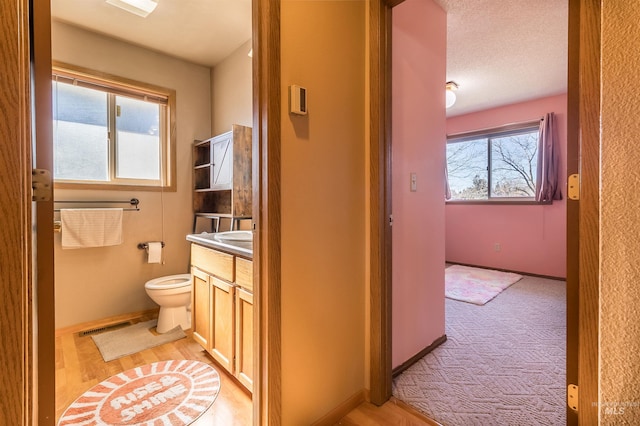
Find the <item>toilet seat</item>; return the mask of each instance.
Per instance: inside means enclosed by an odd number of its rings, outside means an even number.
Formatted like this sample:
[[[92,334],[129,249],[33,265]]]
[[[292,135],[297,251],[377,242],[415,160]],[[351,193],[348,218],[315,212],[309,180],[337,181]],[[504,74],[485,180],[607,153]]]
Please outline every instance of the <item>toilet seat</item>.
[[[156,289],[160,290],[165,289],[173,289],[181,287],[190,286],[191,282],[191,274],[179,274],[173,275],[165,276],[150,280],[145,283],[145,287],[148,289]]]

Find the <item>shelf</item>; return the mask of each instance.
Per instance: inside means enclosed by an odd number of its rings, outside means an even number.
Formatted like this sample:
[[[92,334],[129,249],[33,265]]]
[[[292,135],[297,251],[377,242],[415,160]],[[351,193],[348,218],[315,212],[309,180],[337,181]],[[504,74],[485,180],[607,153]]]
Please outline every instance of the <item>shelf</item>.
[[[211,212],[209,213],[201,212],[199,213],[195,213],[195,216],[202,217],[214,217],[229,218],[234,217],[230,214],[220,213]]]
[[[210,189],[211,185],[211,167],[202,167],[194,169],[194,182],[195,190],[203,190]]]
[[[194,213],[211,213],[219,216],[228,215],[227,217],[243,217],[252,215],[252,181],[251,177],[252,165],[251,157],[252,149],[252,132],[250,127],[233,125],[231,131],[223,133],[203,141],[194,141],[192,148],[193,204]]]
[[[193,153],[194,167],[207,166],[211,166],[211,149],[210,140],[200,142],[196,143],[193,148]]]

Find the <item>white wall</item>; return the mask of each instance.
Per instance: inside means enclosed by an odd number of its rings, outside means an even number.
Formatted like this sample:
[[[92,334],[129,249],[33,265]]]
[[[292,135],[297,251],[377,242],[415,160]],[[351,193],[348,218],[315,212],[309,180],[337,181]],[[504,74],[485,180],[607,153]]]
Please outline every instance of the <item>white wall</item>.
[[[204,139],[210,136],[211,127],[210,88],[210,69],[89,32],[55,21],[52,27],[52,55],[55,60],[176,90],[177,102],[177,192],[78,190],[55,190],[55,199],[128,199],[134,197],[140,199],[140,212],[124,212],[123,229],[124,242],[121,246],[72,250],[61,250],[60,235],[55,235],[56,328],[62,328],[80,323],[157,307],[146,295],[143,284],[149,279],[160,276],[188,272],[189,256],[189,245],[185,238],[192,228],[192,209],[191,146],[194,139]],[[159,240],[165,241],[165,264],[147,264],[145,252],[137,248],[138,243]]]
[[[253,41],[248,40],[221,62],[214,67],[211,72],[212,136],[229,131],[233,124],[237,124],[252,127],[253,112],[252,91],[252,58],[248,56]]]

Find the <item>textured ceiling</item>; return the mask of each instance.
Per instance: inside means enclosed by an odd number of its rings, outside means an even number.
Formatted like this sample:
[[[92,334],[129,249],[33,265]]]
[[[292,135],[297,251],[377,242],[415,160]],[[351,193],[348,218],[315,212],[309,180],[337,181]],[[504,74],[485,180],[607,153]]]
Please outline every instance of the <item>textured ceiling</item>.
[[[447,13],[448,24],[447,51],[447,81],[452,80],[459,84],[456,104],[446,112],[449,117],[497,106],[567,92],[568,0],[437,0]]]
[[[448,117],[502,105],[566,92],[568,0],[435,0],[448,12],[448,33],[447,80],[454,80],[459,86],[456,104],[446,112]],[[58,20],[207,66],[214,66],[251,37],[251,0],[159,0],[157,9],[146,18],[141,18],[109,5],[103,0],[52,0],[52,17]]]

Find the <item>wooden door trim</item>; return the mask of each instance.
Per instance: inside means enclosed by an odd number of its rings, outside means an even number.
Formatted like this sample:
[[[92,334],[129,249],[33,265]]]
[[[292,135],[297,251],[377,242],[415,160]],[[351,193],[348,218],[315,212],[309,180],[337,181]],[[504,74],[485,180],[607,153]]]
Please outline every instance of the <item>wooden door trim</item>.
[[[578,109],[580,152],[579,172],[580,176],[579,225],[579,316],[578,369],[579,403],[578,424],[598,424],[598,406],[593,402],[598,402],[599,348],[599,278],[600,262],[599,243],[600,145],[601,91],[601,16],[602,0],[579,0],[579,28]]]
[[[253,0],[253,142],[253,179],[254,263],[254,330],[258,331],[254,336],[254,365],[255,377],[253,389],[253,424],[279,426],[281,422],[281,271],[280,261],[281,219],[280,143],[281,139],[280,34],[280,0]]]
[[[0,379],[0,390],[3,400],[0,416],[0,424],[35,424],[34,411],[37,406],[36,396],[35,361],[34,351],[33,292],[31,226],[31,154],[30,67],[29,3],[25,0],[1,2],[2,30],[3,48],[0,52],[0,73],[3,77],[0,81],[0,179],[0,191],[2,222],[0,233],[5,244],[0,247],[0,268],[3,272],[0,293],[4,305],[0,313],[1,321],[6,327],[0,335],[1,348],[0,363],[5,367]]]
[[[566,384],[578,384],[578,349],[579,309],[578,305],[579,289],[579,202],[567,198],[566,207],[566,295],[567,299],[566,326]],[[574,77],[579,75],[580,63],[580,0],[569,0],[568,62],[567,119],[567,176],[579,173],[580,158],[579,139],[579,94],[580,90],[579,79]],[[577,425],[578,419],[578,414],[566,405],[567,425]],[[570,304],[569,301],[577,301]]]
[[[35,244],[37,277],[34,282],[37,304],[37,341],[38,348],[37,361],[37,381],[38,395],[37,399],[38,425],[55,425],[55,309],[54,270],[54,233],[53,229],[54,215],[53,196],[51,200],[36,202],[36,215],[37,231],[34,236]],[[32,12],[32,55],[34,59],[32,64],[33,86],[33,97],[35,104],[32,108],[32,119],[35,123],[35,168],[53,171],[52,91],[51,73],[52,67],[51,40],[51,22],[50,1],[35,2]]]
[[[391,229],[390,225],[391,205],[391,42],[391,15],[393,6],[399,4],[404,0],[372,0],[370,4],[369,17],[370,26],[369,31],[370,57],[369,61],[370,101],[370,156],[369,160],[370,186],[370,227],[369,231],[370,281],[370,401],[377,405],[383,405],[392,395],[391,294]]]
[[[581,194],[580,207],[568,203],[567,218],[574,222],[579,218],[577,227],[568,226],[569,235],[567,240],[568,260],[567,268],[569,291],[578,295],[579,307],[568,307],[568,327],[579,327],[578,353],[567,357],[578,358],[579,370],[574,366],[567,369],[569,379],[577,378],[580,390],[579,424],[591,424],[597,422],[597,410],[591,402],[598,401],[598,310],[599,290],[597,277],[599,268],[598,235],[599,154],[600,80],[600,20],[601,0],[569,0],[570,28],[569,37],[571,51],[569,59],[568,118],[568,136],[570,143],[568,149],[568,170],[581,170]],[[391,396],[391,239],[387,229],[391,198],[390,183],[390,142],[391,121],[390,117],[391,39],[391,9],[404,0],[371,0],[369,37],[370,47],[370,236],[370,376],[371,402],[380,405]],[[575,417],[571,412],[568,417],[569,422],[575,422]]]
[[[7,400],[7,410],[3,410],[7,424],[35,424],[33,410],[38,404],[33,401],[37,393],[48,398],[38,401],[45,405],[39,409],[40,421],[54,422],[55,410],[51,411],[48,407],[54,407],[54,393],[49,388],[52,380],[38,390],[39,379],[55,373],[54,369],[38,372],[34,369],[33,338],[44,339],[39,349],[40,356],[46,355],[50,359],[55,350],[47,337],[48,333],[44,328],[34,335],[33,326],[39,315],[32,311],[33,290],[31,267],[31,144],[30,135],[31,131],[29,45],[29,9],[27,0],[16,0],[15,3],[1,3],[3,22],[10,26],[8,33],[17,34],[20,41],[16,51],[2,53],[7,56],[2,64],[8,68],[2,75],[15,75],[14,64],[18,63],[19,71],[16,82],[3,88],[2,101],[12,102],[5,110],[14,111],[19,101],[20,116],[6,118],[5,123],[19,123],[6,138],[13,142],[1,145],[9,151],[0,157],[0,161],[9,163],[2,170],[15,171],[12,176],[22,176],[23,180],[2,179],[0,194],[3,200],[15,200],[17,206],[7,206],[6,223],[1,229],[6,240],[21,242],[8,247],[12,252],[0,252],[0,260],[11,275],[2,277],[8,281],[1,289],[5,301],[20,295],[19,303],[10,304],[3,317],[14,326],[2,336],[19,341],[20,345],[2,345],[9,349],[2,352],[2,364],[17,366],[2,378],[3,395],[16,396]],[[257,372],[254,384],[254,424],[279,425],[281,416],[280,277],[280,68],[280,0],[254,0],[252,8],[253,46],[254,149],[254,199],[259,200],[254,206],[256,232],[254,274],[257,283],[254,325],[256,329],[254,360]],[[41,46],[34,46],[42,70],[45,66],[46,46],[50,40],[49,22],[41,33]],[[51,19],[49,2],[36,4],[33,10],[34,18],[43,22]],[[47,312],[53,309],[53,298],[45,297],[41,302]],[[9,221],[15,215],[16,222]],[[49,50],[48,61],[52,58]]]

